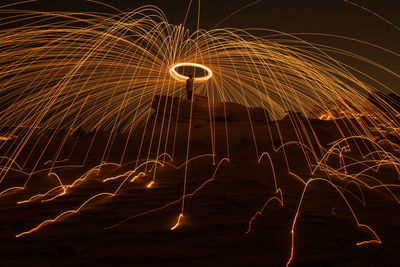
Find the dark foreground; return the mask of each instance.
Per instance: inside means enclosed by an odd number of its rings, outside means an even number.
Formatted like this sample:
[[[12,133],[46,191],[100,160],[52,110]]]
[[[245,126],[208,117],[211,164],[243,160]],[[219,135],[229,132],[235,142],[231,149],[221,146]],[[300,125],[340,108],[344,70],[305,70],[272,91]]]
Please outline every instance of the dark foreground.
[[[115,196],[103,195],[92,200],[77,213],[69,213],[31,233],[15,238],[17,234],[30,230],[46,220],[55,218],[63,212],[79,208],[85,201],[99,193],[114,192],[127,176],[103,183],[103,179],[117,176],[135,168],[142,130],[132,137],[122,166],[106,165],[98,172],[93,172],[77,186],[69,189],[67,194],[46,202],[60,192],[56,190],[45,197],[38,197],[29,203],[15,204],[37,194],[44,193],[58,185],[54,175],[48,175],[46,161],[51,159],[63,137],[62,133],[56,135],[37,168],[43,170],[33,174],[25,190],[13,190],[0,196],[0,266],[253,266],[284,266],[290,257],[292,242],[291,229],[304,187],[303,179],[323,177],[329,181],[325,172],[311,173],[304,151],[300,145],[287,145],[284,150],[275,151],[282,143],[296,139],[289,121],[280,121],[282,139],[277,137],[277,127],[270,123],[272,131],[268,131],[265,123],[254,123],[255,138],[248,123],[234,122],[228,124],[229,142],[226,142],[225,122],[215,122],[215,158],[209,155],[212,151],[209,121],[193,120],[189,158],[200,157],[188,162],[187,185],[186,192],[191,193],[204,184],[196,193],[185,198],[184,216],[180,226],[171,231],[181,211],[181,201],[186,165],[178,166],[186,161],[188,121],[179,121],[173,163],[166,157],[165,167],[157,166],[155,174],[153,164],[148,165],[147,174],[124,184]],[[293,266],[396,266],[398,259],[398,242],[400,238],[400,214],[399,205],[394,196],[398,196],[398,188],[390,188],[392,194],[383,188],[370,189],[330,177],[335,185],[339,186],[355,213],[359,223],[367,225],[376,232],[382,242],[356,246],[358,242],[374,239],[370,231],[358,227],[346,203],[329,183],[322,181],[313,182],[306,191],[295,226]],[[68,160],[54,164],[60,168],[53,169],[64,185],[70,184],[101,161],[109,133],[99,133],[84,166],[80,166],[95,133],[89,133],[68,138],[65,148],[75,147],[72,154],[67,148],[58,158]],[[323,146],[341,138],[332,121],[328,122],[315,120],[310,123]],[[21,159],[28,159],[25,168],[29,170],[35,164],[35,153],[40,153],[40,146],[49,142],[50,136],[38,135],[32,137]],[[387,166],[368,173],[385,184],[398,184],[398,177],[393,167]],[[118,162],[127,136],[117,133],[106,162]],[[1,191],[24,183],[28,176],[11,170],[1,184]],[[252,224],[251,231],[247,233],[250,219],[270,198],[275,196]],[[276,175],[277,186],[283,193],[283,206],[279,203],[274,182],[272,164]],[[171,154],[173,134],[167,144],[162,139],[160,147]],[[156,157],[159,138],[155,138],[148,158]],[[333,155],[328,162],[334,168],[340,168],[338,157]],[[257,152],[259,156],[264,152],[270,153],[273,165],[266,156],[258,163]],[[346,151],[348,157],[363,159],[358,152]],[[358,173],[363,170],[357,165],[354,169],[348,168],[347,173]],[[155,136],[162,136],[161,125],[156,123]],[[37,148],[30,157],[26,156],[37,141]],[[350,142],[351,147],[362,146],[363,142]],[[148,149],[144,149],[139,158],[146,159]],[[150,137],[146,136],[143,147],[149,147]],[[155,182],[150,189],[146,187],[154,176]],[[395,155],[399,152],[387,147]],[[215,174],[214,179],[203,184]],[[229,156],[229,161],[222,159]]]

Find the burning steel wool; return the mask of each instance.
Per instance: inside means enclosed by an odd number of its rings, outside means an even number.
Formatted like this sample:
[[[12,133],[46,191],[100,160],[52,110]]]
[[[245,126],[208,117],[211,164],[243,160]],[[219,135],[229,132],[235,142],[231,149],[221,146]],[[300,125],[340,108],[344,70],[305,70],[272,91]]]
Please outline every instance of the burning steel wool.
[[[308,42],[295,35],[259,28],[256,35],[250,31],[224,28],[191,32],[182,25],[171,25],[160,9],[154,6],[144,6],[131,12],[114,15],[98,13],[42,12],[11,9],[4,5],[0,10],[3,16],[0,43],[0,120],[3,134],[0,138],[1,157],[0,198],[15,197],[17,206],[38,205],[42,207],[80,192],[85,192],[79,203],[75,200],[68,202],[72,208],[63,210],[25,229],[16,229],[15,238],[22,238],[74,215],[96,208],[97,203],[112,202],[132,186],[148,193],[160,186],[178,191],[160,205],[135,210],[123,219],[115,217],[114,222],[103,228],[113,229],[144,216],[177,206],[176,221],[165,221],[165,231],[184,229],[187,210],[186,202],[205,193],[224,171],[234,166],[246,171],[244,162],[251,159],[264,168],[262,175],[268,185],[267,196],[257,208],[248,211],[254,216],[247,216],[246,236],[252,235],[255,224],[272,204],[285,209],[288,196],[296,200],[290,227],[287,231],[292,244],[288,250],[287,265],[296,260],[296,227],[315,184],[338,197],[331,204],[331,214],[345,217],[363,232],[364,239],[357,242],[357,246],[382,244],[379,232],[359,219],[355,206],[368,206],[368,193],[379,192],[399,205],[398,177],[382,176],[382,172],[392,172],[400,176],[400,125],[398,109],[377,91],[383,89],[391,94],[396,92],[387,87],[376,88],[377,80],[345,62],[334,58],[333,53],[370,64],[397,78],[399,74],[358,55],[338,48]],[[194,101],[185,100],[185,83],[190,75],[194,76]],[[200,180],[193,180],[190,169],[198,167],[212,171]],[[179,182],[162,183],[165,172],[173,172]],[[398,59],[399,55],[394,52],[363,42]],[[289,181],[300,189],[286,196]],[[87,186],[97,182],[98,189]],[[368,98],[375,96],[373,104]]]

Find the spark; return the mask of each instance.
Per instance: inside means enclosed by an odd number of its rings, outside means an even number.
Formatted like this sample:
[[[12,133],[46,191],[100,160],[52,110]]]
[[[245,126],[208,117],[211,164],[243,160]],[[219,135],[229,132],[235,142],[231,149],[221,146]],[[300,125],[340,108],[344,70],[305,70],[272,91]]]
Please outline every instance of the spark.
[[[172,201],[130,216],[105,229],[115,228],[130,220],[163,210],[174,205],[181,205],[176,223],[165,228],[174,230],[182,226],[182,219],[186,216],[185,201],[203,190],[212,182],[224,162],[230,162],[232,151],[230,112],[231,105],[241,105],[254,147],[254,160],[261,164],[267,158],[267,170],[262,174],[272,174],[273,187],[249,221],[246,233],[250,234],[253,224],[272,202],[277,202],[284,208],[285,183],[278,175],[275,155],[283,155],[286,173],[296,181],[295,185],[303,188],[290,231],[291,245],[287,266],[294,260],[296,227],[310,185],[317,182],[326,183],[338,196],[331,211],[335,215],[338,202],[344,201],[357,228],[365,230],[370,238],[355,245],[381,244],[381,239],[371,227],[360,223],[352,203],[367,205],[366,191],[380,191],[390,196],[399,206],[398,183],[385,181],[378,173],[383,168],[391,168],[400,178],[400,146],[389,136],[400,137],[399,114],[388,100],[375,93],[381,88],[391,93],[396,92],[373,75],[348,62],[362,62],[398,80],[400,75],[380,63],[352,52],[327,45],[307,42],[299,37],[308,33],[289,34],[268,29],[260,29],[257,36],[250,31],[228,28],[205,30],[199,28],[192,33],[182,25],[171,25],[158,7],[148,6],[125,13],[114,9],[119,14],[44,12],[9,10],[12,5],[0,6],[0,13],[10,16],[0,21],[0,81],[0,123],[9,129],[0,136],[0,184],[5,186],[0,195],[16,194],[20,206],[40,199],[40,206],[59,198],[68,198],[70,192],[80,187],[90,179],[100,182],[108,191],[91,193],[82,203],[38,224],[29,230],[19,233],[16,237],[28,235],[83,210],[96,199],[106,196],[109,201],[130,185],[145,190],[153,187],[165,169],[177,171],[184,167],[182,195]],[[177,71],[182,67],[200,68],[206,75],[194,78],[196,83],[195,94],[208,98],[203,108],[208,117],[210,151],[198,155],[191,145],[195,125],[193,116],[199,103],[183,101],[185,75]],[[199,160],[212,159],[213,174],[188,192],[189,168]],[[397,59],[400,55],[390,50],[361,40],[335,35],[313,34],[318,37],[327,37],[356,42]],[[57,183],[50,188],[43,187],[38,194],[20,197],[21,192],[29,194],[30,180],[43,175],[48,181]],[[304,159],[306,174],[296,172],[292,166],[298,164],[290,159],[290,149],[298,149]],[[323,142],[324,134],[319,133],[318,125],[325,122],[333,137],[329,142]],[[180,119],[185,109],[189,114],[184,137],[178,130]],[[8,186],[14,172],[25,179],[21,186]],[[59,170],[76,170],[80,173],[73,177],[62,176]],[[389,21],[366,8],[345,0],[349,3],[360,7],[399,29]],[[369,104],[368,94],[374,95],[381,108]],[[257,128],[262,124],[268,134],[259,138]],[[143,184],[132,182],[151,175],[152,179]],[[219,144],[226,144],[226,151],[216,153]],[[7,29],[14,21],[24,25]],[[255,1],[233,13],[241,11],[259,2]],[[180,139],[186,144],[182,150],[177,144]],[[270,144],[268,152],[261,149],[265,143]],[[80,159],[72,165],[65,162]],[[336,60],[334,54],[346,59]],[[91,159],[99,151],[98,159]],[[97,140],[107,140],[99,145]],[[224,133],[219,134],[219,125]]]
[[[176,229],[178,227],[179,227],[181,219],[183,218],[183,214],[181,213],[178,217],[178,219],[175,225],[172,227],[171,228],[172,231]]]

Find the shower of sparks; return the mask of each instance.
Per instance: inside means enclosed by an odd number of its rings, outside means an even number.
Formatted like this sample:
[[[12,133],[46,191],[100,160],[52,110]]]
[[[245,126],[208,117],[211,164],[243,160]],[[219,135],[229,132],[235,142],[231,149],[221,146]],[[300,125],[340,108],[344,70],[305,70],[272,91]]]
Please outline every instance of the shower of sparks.
[[[276,174],[272,155],[258,148],[250,107],[262,108],[265,113],[265,124],[270,133],[277,131],[280,142],[278,146],[271,135],[264,141],[272,143],[274,153],[285,152],[288,146],[296,146],[302,150],[310,172],[309,177],[302,177],[291,170],[291,163],[286,159],[287,172],[304,187],[290,231],[291,241],[289,264],[294,260],[296,223],[310,187],[317,183],[325,183],[345,202],[355,226],[365,230],[365,239],[356,244],[381,244],[378,233],[358,220],[356,213],[346,195],[352,194],[364,205],[364,190],[383,190],[400,205],[399,195],[392,189],[400,187],[397,183],[388,183],[375,176],[383,165],[392,169],[400,176],[399,146],[388,139],[389,135],[399,137],[398,113],[385,99],[376,97],[382,109],[368,104],[367,94],[379,90],[371,84],[378,84],[387,91],[392,90],[367,74],[348,64],[334,59],[331,54],[343,55],[375,66],[399,79],[398,74],[359,55],[333,47],[309,43],[295,36],[269,30],[259,30],[258,37],[241,29],[225,29],[199,30],[191,34],[183,25],[170,25],[161,10],[153,6],[146,6],[130,12],[113,15],[93,13],[42,12],[1,9],[0,54],[0,123],[8,132],[0,137],[1,158],[0,185],[7,184],[10,174],[17,173],[27,178],[21,185],[3,187],[0,196],[27,190],[32,177],[41,174],[57,182],[55,187],[17,202],[20,206],[33,201],[50,202],[67,194],[94,177],[101,177],[104,184],[119,181],[118,186],[106,192],[94,194],[78,205],[15,236],[21,237],[79,212],[90,203],[99,198],[113,199],[126,184],[145,179],[144,191],[157,186],[157,168],[185,169],[182,195],[175,200],[160,207],[134,215],[108,228],[117,227],[126,221],[158,211],[175,204],[182,205],[176,220],[165,227],[172,230],[184,226],[185,200],[207,188],[220,168],[230,164],[228,119],[224,104],[224,124],[226,151],[224,155],[216,155],[215,108],[219,102],[237,103],[245,106],[254,141],[255,159],[266,166],[266,171],[273,176],[274,190],[250,220],[246,234],[251,234],[252,224],[272,202],[285,206],[284,190]],[[209,103],[210,153],[189,157],[193,107],[191,101],[187,145],[184,162],[174,166],[177,119],[173,120],[166,103],[152,107],[154,96],[180,97],[185,94],[185,73],[179,73],[178,67],[196,67],[205,71],[205,76],[195,77],[195,94],[207,96]],[[190,193],[186,188],[189,165],[204,157],[212,158],[214,173]],[[342,136],[327,147],[322,146],[312,126],[312,120],[331,120]],[[80,163],[69,164],[70,157],[79,147],[78,141],[69,146],[71,136],[81,131],[92,132],[92,137]],[[103,130],[108,132],[107,143],[100,149],[103,154],[96,166],[89,162],[89,155],[96,145],[96,140]],[[279,129],[279,120],[288,114],[296,141],[285,141]],[[66,184],[56,171],[63,168],[86,169],[85,173]],[[109,162],[118,132],[124,132],[128,137],[120,147],[118,161]],[[137,159],[132,161],[125,158],[133,140],[138,146]],[[102,177],[101,171],[111,167],[122,170],[117,175]],[[60,132],[65,135],[55,149],[52,142]],[[357,193],[349,189],[350,184],[357,184]],[[394,52],[381,49],[394,57],[400,57]],[[330,162],[338,160],[339,166],[333,166]],[[135,166],[127,171],[124,166]]]

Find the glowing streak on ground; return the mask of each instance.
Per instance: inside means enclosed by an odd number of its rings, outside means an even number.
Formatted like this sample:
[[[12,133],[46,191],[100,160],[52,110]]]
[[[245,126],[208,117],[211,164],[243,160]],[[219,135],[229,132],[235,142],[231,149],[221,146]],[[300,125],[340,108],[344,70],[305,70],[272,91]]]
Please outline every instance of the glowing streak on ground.
[[[269,198],[261,209],[255,213],[255,215],[250,219],[248,228],[246,232],[244,233],[248,234],[250,233],[253,221],[255,221],[256,217],[263,214],[263,213],[265,209],[272,200],[274,200],[278,201],[279,204],[283,207],[284,204],[283,201],[281,194],[280,197],[273,197]]]
[[[181,213],[178,217],[178,219],[175,225],[173,227],[172,226],[170,230],[175,230],[180,224],[181,219],[183,218],[183,214]]]
[[[381,241],[377,234],[368,226],[363,224],[360,224],[350,204],[346,198],[336,185],[335,185],[331,182],[323,178],[310,178],[306,183],[299,202],[296,214],[293,221],[291,231],[291,250],[290,257],[285,266],[289,266],[293,259],[294,255],[294,243],[295,231],[294,231],[298,216],[299,216],[300,210],[303,202],[304,196],[309,186],[312,182],[318,181],[322,181],[327,183],[334,188],[345,202],[352,215],[353,218],[357,226],[358,227],[367,229],[374,237],[374,239],[359,242],[355,245],[374,244],[381,244]]]
[[[229,162],[229,159],[225,158],[218,163],[218,164],[211,178],[205,181],[196,189],[191,193],[185,195],[174,201],[168,203],[158,208],[147,211],[139,214],[133,215],[127,218],[112,226],[104,228],[109,229],[117,227],[126,222],[132,219],[139,217],[159,211],[164,209],[174,204],[178,204],[179,203],[183,200],[184,196],[185,198],[193,196],[202,189],[209,183],[213,181],[218,170],[221,164],[225,161]],[[176,223],[174,226],[176,225],[175,229],[180,225]],[[181,215],[181,213],[178,217],[178,222]]]

